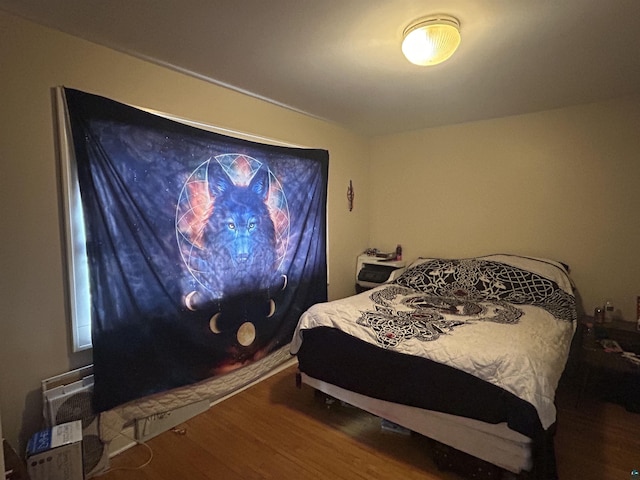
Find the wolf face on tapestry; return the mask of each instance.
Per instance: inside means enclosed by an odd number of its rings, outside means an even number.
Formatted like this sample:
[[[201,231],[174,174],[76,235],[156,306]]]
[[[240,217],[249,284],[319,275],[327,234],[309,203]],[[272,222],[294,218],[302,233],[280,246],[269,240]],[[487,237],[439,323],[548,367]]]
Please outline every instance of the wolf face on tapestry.
[[[327,150],[282,147],[246,141],[195,128],[99,96],[64,88],[71,130],[85,225],[90,284],[95,387],[94,409],[103,411],[136,398],[212,378],[249,364],[290,343],[299,315],[311,305],[327,300],[326,233]]]

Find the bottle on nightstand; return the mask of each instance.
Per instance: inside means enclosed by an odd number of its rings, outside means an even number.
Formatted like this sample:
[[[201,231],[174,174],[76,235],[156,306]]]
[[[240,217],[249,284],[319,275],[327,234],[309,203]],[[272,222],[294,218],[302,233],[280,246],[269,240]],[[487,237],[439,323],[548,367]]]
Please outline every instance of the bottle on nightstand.
[[[606,323],[610,323],[613,321],[614,307],[614,306],[611,300],[607,299],[605,302],[604,307],[604,322]]]

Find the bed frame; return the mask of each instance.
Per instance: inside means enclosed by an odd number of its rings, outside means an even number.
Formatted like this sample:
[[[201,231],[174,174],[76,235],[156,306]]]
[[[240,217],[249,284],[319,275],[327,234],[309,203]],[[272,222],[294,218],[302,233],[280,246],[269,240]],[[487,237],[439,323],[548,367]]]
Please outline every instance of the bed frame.
[[[464,473],[475,479],[501,478],[504,472],[510,472],[514,475],[507,477],[521,480],[557,480],[557,474],[553,441],[555,426],[549,429],[542,448],[536,447],[531,439],[509,428],[506,423],[492,424],[464,417],[409,406],[377,399],[351,391],[312,377],[302,372],[296,372],[296,384],[299,388],[304,384],[330,397],[389,421],[422,435],[434,441],[433,458],[439,468]],[[469,462],[468,456],[473,457]]]

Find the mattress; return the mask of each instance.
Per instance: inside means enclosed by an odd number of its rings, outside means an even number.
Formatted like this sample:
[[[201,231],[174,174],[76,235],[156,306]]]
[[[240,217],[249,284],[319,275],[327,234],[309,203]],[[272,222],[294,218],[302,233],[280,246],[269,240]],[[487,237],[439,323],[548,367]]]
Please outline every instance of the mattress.
[[[267,376],[292,363],[292,358],[289,352],[290,346],[286,345],[264,358],[237,370],[208,380],[191,385],[148,396],[142,399],[130,402],[104,412],[100,413],[100,437],[103,442],[108,443],[117,437],[125,427],[130,426],[135,420],[166,412],[197,402],[208,400],[213,403],[241,390],[258,380]]]
[[[297,353],[302,372],[341,387],[381,399],[473,418],[493,423],[507,421],[512,429],[532,437],[556,422],[555,390],[566,363],[577,317],[571,281],[563,267],[555,262],[505,255],[494,255],[464,260],[422,259],[411,266],[393,283],[351,297],[313,306],[301,316],[292,341],[292,353]],[[481,406],[468,397],[468,391],[483,402]]]

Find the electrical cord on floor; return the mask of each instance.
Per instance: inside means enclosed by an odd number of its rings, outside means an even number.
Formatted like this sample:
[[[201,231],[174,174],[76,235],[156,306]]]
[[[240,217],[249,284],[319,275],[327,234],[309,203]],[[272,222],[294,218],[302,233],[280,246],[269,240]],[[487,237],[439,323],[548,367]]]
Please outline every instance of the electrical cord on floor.
[[[107,473],[120,470],[126,470],[130,471],[143,469],[145,467],[150,464],[154,456],[154,453],[151,447],[145,442],[140,441],[122,432],[118,432],[118,434],[129,440],[139,445],[143,446],[148,450],[149,454],[149,458],[145,462],[140,465],[127,467],[128,466],[114,467],[110,467],[102,472],[99,473],[95,476],[101,476]]]

